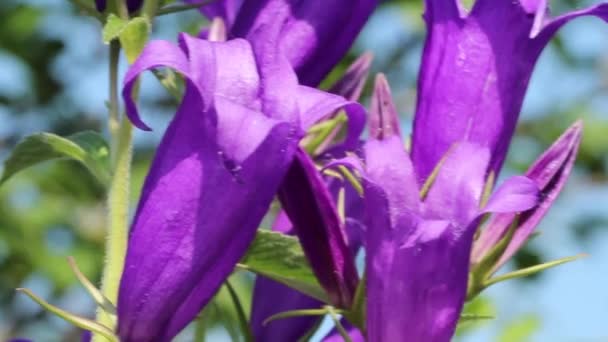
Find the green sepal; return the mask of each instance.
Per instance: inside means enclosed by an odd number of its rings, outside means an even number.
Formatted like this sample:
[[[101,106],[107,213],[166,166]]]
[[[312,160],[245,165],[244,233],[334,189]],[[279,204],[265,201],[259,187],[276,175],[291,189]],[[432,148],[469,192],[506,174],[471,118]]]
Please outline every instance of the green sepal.
[[[25,294],[45,309],[75,326],[92,332],[101,335],[111,342],[119,342],[119,338],[107,327],[94,321],[75,315],[50,304],[34,294],[29,289],[19,288],[16,290]]]
[[[519,217],[517,215],[504,236],[490,249],[479,263],[472,265],[469,278],[467,293],[467,300],[470,300],[476,296],[485,288],[484,284],[489,277],[496,271],[494,269],[496,264],[508,246],[512,239],[518,225]]]
[[[587,256],[587,254],[580,254],[572,256],[561,258],[556,260],[522,269],[504,274],[490,279],[484,283],[484,288],[492,285],[506,280],[519,278],[529,276],[545,270],[551,268],[555,267],[559,265],[577,260]]]
[[[310,309],[294,310],[284,311],[273,315],[267,318],[263,322],[264,326],[268,324],[273,321],[277,320],[297,317],[312,316],[323,316],[329,313],[326,307],[316,309]]]
[[[70,159],[78,161],[84,165],[101,183],[107,186],[110,181],[110,173],[109,146],[101,135],[92,131],[83,131],[67,137],[63,137],[50,133],[38,133],[28,136],[18,143],[4,163],[4,170],[0,181],[0,185],[18,172],[35,165],[49,160]]]
[[[126,27],[128,20],[119,17],[114,14],[109,14],[107,18],[106,23],[103,28],[102,33],[102,39],[105,44],[109,44],[112,40],[117,39],[122,31]]]
[[[441,168],[450,152],[451,152],[454,145],[451,146],[441,158],[428,177],[421,188],[419,195],[420,199],[423,200],[426,198],[430,189],[437,177]]]
[[[308,131],[308,136],[304,138],[302,144],[304,148],[309,154],[314,155],[319,147],[324,143],[333,132],[347,122],[347,116],[342,112],[333,118],[323,121],[318,124],[311,127]]]
[[[183,83],[179,82],[179,77],[177,73],[170,69],[166,69],[162,71],[154,69],[152,72],[162,86],[164,87],[177,103],[181,102],[182,97],[184,92],[183,87]]]
[[[324,308],[328,311],[327,312],[331,318],[337,330],[342,338],[344,342],[352,342],[352,340],[350,336],[342,324],[339,317],[338,318],[339,311],[335,309],[331,306],[327,306]]]
[[[74,258],[70,256],[67,259],[70,267],[72,271],[82,285],[100,308],[101,308],[107,313],[111,315],[116,315],[116,308],[112,302],[108,298],[103,295],[99,289],[82,273],[78,267]]]
[[[495,317],[491,315],[471,314],[464,313],[460,315],[460,318],[459,323],[475,321],[484,320],[490,320],[495,318]]]
[[[350,311],[344,312],[345,317],[351,324],[355,326],[363,333],[365,332],[366,312],[366,273],[363,274],[354,293],[353,304]]]
[[[258,230],[255,238],[248,251],[236,268],[247,270],[276,281],[326,303],[330,303],[327,295],[316,278],[305,256],[298,239],[284,234],[267,230]]]

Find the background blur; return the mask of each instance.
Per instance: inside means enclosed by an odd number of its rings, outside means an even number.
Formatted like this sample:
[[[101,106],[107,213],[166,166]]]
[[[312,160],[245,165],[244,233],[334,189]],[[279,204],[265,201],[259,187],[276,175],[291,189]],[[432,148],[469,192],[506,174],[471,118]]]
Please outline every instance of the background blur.
[[[461,326],[460,341],[608,341],[608,152],[608,25],[595,18],[581,18],[567,25],[544,53],[534,74],[518,128],[518,135],[511,146],[507,168],[501,177],[523,171],[575,118],[584,118],[584,138],[576,168],[565,190],[539,228],[542,234],[531,242],[516,258],[514,268],[584,252],[590,257],[544,272],[540,276],[494,285],[476,304],[480,312],[495,315],[495,319]],[[95,281],[100,277],[105,214],[103,189],[78,163],[63,161],[44,164],[19,174],[0,188],[0,341],[19,336],[44,341],[76,341],[81,333],[59,319],[47,314],[24,295],[15,295],[15,287],[26,287],[58,306],[88,316],[93,314],[92,303],[69,270],[64,257],[74,256],[83,272]],[[67,0],[2,0],[0,4],[0,160],[4,160],[15,143],[25,136],[42,130],[65,136],[88,128],[106,133],[107,65],[108,48],[102,44],[99,22],[79,15]],[[368,49],[376,55],[372,71],[388,74],[406,131],[410,131],[419,61],[424,33],[421,0],[385,1],[367,26],[346,61]],[[135,204],[150,159],[176,104],[149,74],[144,79],[142,89],[142,111],[155,131],[151,133],[136,132],[133,198]],[[221,293],[220,298],[209,311],[210,341],[229,340],[235,333],[234,311]],[[197,32],[204,22],[195,10],[161,18],[153,36],[171,40],[181,31]],[[592,2],[553,0],[553,14],[581,7]],[[240,277],[239,287],[242,297],[246,299],[251,278]],[[192,332],[186,330],[181,339],[188,340]]]

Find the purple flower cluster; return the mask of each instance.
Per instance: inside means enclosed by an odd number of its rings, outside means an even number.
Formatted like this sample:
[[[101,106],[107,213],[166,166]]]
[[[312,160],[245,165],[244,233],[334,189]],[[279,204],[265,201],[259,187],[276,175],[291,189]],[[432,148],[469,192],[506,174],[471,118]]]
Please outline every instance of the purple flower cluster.
[[[361,280],[353,258],[361,248],[365,248],[366,317],[364,326],[348,327],[353,340],[382,341],[450,341],[466,299],[469,274],[513,228],[512,237],[493,268],[494,272],[526,242],[561,190],[572,169],[581,137],[582,124],[576,122],[521,176],[510,177],[492,191],[510,144],[530,77],[539,54],[559,28],[573,18],[589,14],[608,20],[608,5],[603,4],[551,19],[546,0],[477,0],[469,12],[455,0],[426,0],[424,17],[428,31],[422,59],[411,147],[406,149],[388,84],[382,74],[377,77],[368,117],[357,102],[371,64],[371,56],[363,55],[328,92],[316,88],[346,53],[379,0],[223,0],[201,8],[203,13],[224,29],[202,32],[200,38],[181,34],[178,44],[152,40],[126,74],[123,94],[130,120],[138,127],[147,130],[130,95],[139,73],[153,68],[170,67],[185,78],[185,95],[159,146],[143,189],[131,230],[118,301],[118,334],[122,341],[169,341],[197,316],[242,258],[275,196],[283,205],[272,230],[297,236],[315,274],[333,307],[350,309]],[[304,317],[261,324],[266,318],[281,311],[321,307],[320,302],[272,280],[257,277],[250,324],[257,341],[296,341],[315,325],[316,318]],[[329,139],[314,154],[304,150],[301,143],[310,127],[343,111],[349,121],[344,139]],[[325,175],[317,164],[331,158],[326,167],[346,166],[360,177],[363,187],[362,196],[348,183]],[[344,190],[343,214],[337,207],[336,197]],[[370,137],[360,140],[367,118]],[[140,1],[128,2],[132,10],[140,6]],[[95,1],[101,11],[106,1]]]

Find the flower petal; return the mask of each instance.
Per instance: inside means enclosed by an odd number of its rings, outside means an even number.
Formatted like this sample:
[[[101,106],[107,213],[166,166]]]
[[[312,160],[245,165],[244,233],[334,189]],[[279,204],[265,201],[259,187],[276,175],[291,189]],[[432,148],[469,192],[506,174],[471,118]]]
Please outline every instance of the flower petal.
[[[397,111],[391,95],[390,87],[386,78],[383,74],[377,74],[375,81],[374,93],[371,100],[370,121],[369,123],[370,135],[376,139],[381,139],[385,136],[395,135],[401,138],[400,125]]]
[[[170,44],[156,43],[146,51],[157,51],[161,54],[141,56],[144,62],[136,62],[127,77],[134,77],[140,70],[162,64],[177,67],[187,79],[185,96],[159,147],[145,183],[132,227],[118,301],[118,332],[122,341],[169,341],[194,318],[231,272],[248,247],[262,218],[266,212],[291,161],[298,143],[299,115],[295,101],[290,101],[298,87],[293,74],[278,80],[288,70],[267,50],[261,56],[243,40],[215,43],[182,36],[181,45],[184,51],[180,53]],[[128,104],[131,91],[123,91]],[[278,103],[277,99],[281,94],[287,98]],[[131,102],[131,118],[136,106]],[[161,46],[165,46],[169,52],[162,53]],[[235,57],[238,61],[238,68],[234,67]],[[132,80],[127,78],[126,88]]]
[[[367,80],[373,57],[373,56],[370,52],[366,52],[358,57],[348,68],[342,76],[329,90],[329,92],[343,97],[351,101],[357,101],[361,95],[364,86]]]
[[[579,121],[574,124],[559,137],[533,164],[526,173],[526,177],[534,181],[541,192],[540,201],[535,208],[524,213],[520,216],[517,228],[511,241],[494,269],[496,270],[515,254],[527,240],[558,196],[566,182],[574,164],[581,139],[582,123]],[[500,214],[493,217],[475,244],[474,252],[471,259],[473,263],[479,262],[506,233],[515,219],[515,214]]]
[[[483,212],[488,213],[512,213],[521,212],[532,208],[537,205],[539,198],[539,190],[535,181],[525,176],[515,176],[506,180],[491,196],[487,205],[483,208]]]
[[[394,341],[415,341],[446,342],[450,340],[455,330],[466,294],[469,255],[472,238],[470,234],[456,236],[452,233],[458,230],[446,221],[419,221],[404,216],[391,228],[396,232],[408,232],[401,239],[385,234],[379,243],[371,244],[368,240],[367,269],[367,337],[369,342]],[[376,209],[388,210],[392,203],[384,202],[389,208],[375,205]],[[376,230],[374,226],[369,226],[370,231]]]
[[[424,217],[428,219],[448,220],[458,227],[466,227],[478,216],[481,197],[486,180],[486,168],[490,158],[489,150],[476,144],[466,143],[458,143],[451,148],[440,165],[436,176],[424,201]]]
[[[510,143],[532,71],[540,54],[559,27],[575,17],[593,15],[608,20],[608,3],[577,11],[552,19],[547,18],[547,0],[477,0],[469,15],[457,15],[452,1],[427,0],[427,11],[435,14],[429,16],[428,25],[429,31],[425,45],[418,87],[418,101],[414,124],[412,144],[412,157],[418,176],[425,180],[449,148],[457,141],[469,141],[490,148],[491,159],[488,168],[498,176]]]
[[[279,26],[281,34],[274,42],[288,58],[291,64],[297,73],[301,84],[309,86],[317,86],[340,60],[344,56],[377,4],[379,0],[317,0],[307,1],[285,0],[265,0],[261,1],[245,1],[232,28],[232,34],[237,37],[245,37],[252,41],[251,33],[257,33],[257,39],[268,40],[263,31]]]
[[[298,149],[295,159],[288,172],[279,191],[279,197],[284,208],[294,226],[294,230],[299,238],[305,253],[320,283],[326,290],[333,304],[343,308],[349,308],[357,286],[358,278],[353,255],[349,248],[344,226],[340,220],[333,200],[324,182],[311,159],[302,149]]]

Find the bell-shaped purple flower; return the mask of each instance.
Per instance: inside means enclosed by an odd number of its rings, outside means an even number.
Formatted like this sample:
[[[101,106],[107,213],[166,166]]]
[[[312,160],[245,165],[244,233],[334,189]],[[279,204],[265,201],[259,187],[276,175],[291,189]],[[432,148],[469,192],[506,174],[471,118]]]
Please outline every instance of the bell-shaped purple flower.
[[[355,159],[344,160],[358,169],[364,179],[366,215],[367,328],[367,341],[449,341],[455,329],[466,294],[470,252],[473,238],[482,214],[492,212],[512,213],[526,210],[536,205],[538,190],[535,183],[526,177],[514,177],[507,180],[487,202],[482,196],[486,180],[486,170],[491,157],[489,148],[468,142],[456,142],[440,161],[431,179],[423,186],[419,185],[415,165],[406,151],[399,133],[398,122],[386,80],[381,76],[377,78],[376,102],[370,120],[370,139],[364,146],[364,165],[357,163]]]
[[[159,147],[144,185],[131,231],[118,302],[118,333],[122,341],[168,341],[189,323],[214,294],[246,251],[290,164],[303,133],[315,120],[344,106],[353,118],[360,118],[364,115],[361,108],[340,97],[298,85],[296,77],[286,59],[278,52],[271,36],[265,31],[267,39],[250,42],[240,39],[224,42],[213,42],[181,35],[179,47],[164,41],[151,42],[127,74],[123,92],[129,117],[137,127],[148,129],[139,117],[130,95],[137,76],[146,69],[170,66],[186,78],[185,96]]]
[[[608,20],[608,4],[603,4],[552,18],[548,14],[548,0],[476,0],[470,13],[465,11],[458,0],[426,0],[425,18],[428,30],[419,78],[417,110],[415,115],[412,148],[412,157],[420,183],[427,179],[436,165],[455,142],[466,141],[488,147],[490,151],[488,169],[497,174],[504,160],[518,117],[531,74],[539,55],[558,29],[573,18],[586,15],[593,15]]]

